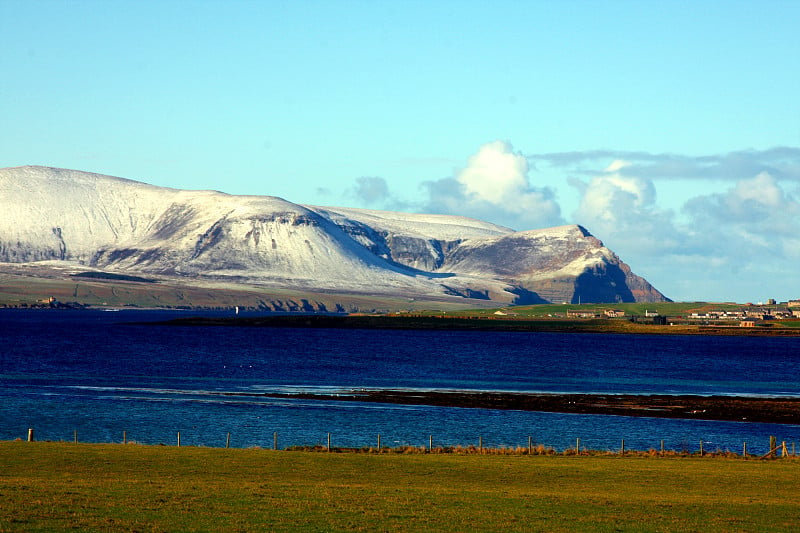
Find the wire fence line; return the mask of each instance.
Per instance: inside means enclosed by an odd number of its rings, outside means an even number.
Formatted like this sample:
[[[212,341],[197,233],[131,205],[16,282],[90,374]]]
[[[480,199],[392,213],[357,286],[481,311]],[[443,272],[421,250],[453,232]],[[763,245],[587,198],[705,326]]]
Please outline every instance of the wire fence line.
[[[796,442],[778,441],[776,436],[769,436],[769,450],[763,454],[755,454],[748,450],[748,443],[744,440],[740,450],[712,448],[703,440],[699,440],[697,448],[691,450],[687,442],[682,443],[679,449],[665,446],[665,440],[660,440],[657,446],[644,450],[626,447],[625,439],[621,439],[618,448],[594,449],[585,446],[580,437],[576,437],[574,446],[558,448],[534,441],[532,436],[527,436],[527,445],[510,446],[486,444],[482,436],[478,436],[475,443],[467,444],[447,445],[436,442],[432,433],[428,435],[425,443],[420,445],[404,444],[387,446],[378,433],[371,442],[366,442],[360,446],[337,446],[333,434],[328,432],[324,438],[312,444],[304,443],[283,445],[277,431],[272,434],[272,442],[243,447],[270,449],[277,451],[296,451],[300,450],[334,452],[405,453],[451,453],[496,455],[501,454],[536,455],[596,455],[601,454],[620,455],[677,456],[724,456],[750,458],[796,458]],[[222,441],[217,446],[187,443],[183,438],[182,431],[175,431],[174,436],[175,440],[168,444],[162,442],[161,445],[216,447],[223,448]],[[105,443],[142,444],[134,439],[129,439],[127,430],[122,432],[120,441],[113,440]],[[34,428],[28,428],[26,442],[34,442],[36,435]],[[232,434],[227,432],[224,438],[224,448],[231,448]],[[77,444],[81,442],[78,431],[74,429],[71,441]],[[62,443],[68,439],[59,439]]]

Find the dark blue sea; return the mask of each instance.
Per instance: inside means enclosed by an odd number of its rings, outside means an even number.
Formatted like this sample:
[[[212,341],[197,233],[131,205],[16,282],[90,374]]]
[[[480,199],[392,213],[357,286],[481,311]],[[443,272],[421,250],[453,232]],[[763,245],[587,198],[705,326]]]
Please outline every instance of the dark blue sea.
[[[263,392],[321,391],[330,393],[355,388],[385,388],[592,393],[800,396],[800,338],[772,338],[489,332],[401,331],[227,327],[185,327],[133,324],[191,315],[187,312],[126,310],[117,311],[0,310],[0,440],[24,439],[31,427],[37,440],[73,440],[75,433],[84,442],[119,442],[123,439],[148,444],[175,444],[180,431],[183,445],[225,446],[229,433],[231,447],[272,446],[275,432],[280,446],[325,444],[329,432],[333,446],[371,446],[380,433],[383,445],[446,445],[477,445],[480,436],[484,446],[527,446],[528,439],[560,450],[574,446],[578,437],[585,448],[617,450],[623,438],[627,449],[658,449],[662,440],[667,450],[696,451],[703,440],[704,449],[740,452],[745,441],[751,453],[766,453],[770,436],[800,444],[800,426],[736,422],[698,421],[345,402],[273,399]]]

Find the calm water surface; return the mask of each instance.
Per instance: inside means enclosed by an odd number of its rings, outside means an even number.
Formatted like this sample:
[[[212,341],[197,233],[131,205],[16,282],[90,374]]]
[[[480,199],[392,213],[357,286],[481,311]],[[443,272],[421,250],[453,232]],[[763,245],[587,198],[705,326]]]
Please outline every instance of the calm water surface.
[[[229,432],[232,446],[272,446],[275,431],[281,446],[324,443],[331,432],[333,446],[371,446],[379,433],[385,445],[403,444],[424,445],[433,434],[434,445],[476,444],[480,435],[485,445],[527,445],[527,439],[561,449],[574,445],[577,437],[586,448],[617,449],[622,438],[630,449],[658,448],[663,439],[667,448],[696,450],[703,439],[706,448],[740,451],[744,440],[754,454],[766,449],[770,435],[800,444],[800,426],[677,420],[322,401],[280,400],[264,397],[260,392],[296,390],[329,391],[352,388],[399,388],[571,392],[800,396],[800,339],[684,336],[645,336],[500,332],[465,332],[196,327],[132,325],[127,322],[165,319],[182,313],[143,311],[34,311],[0,310],[0,439],[24,438],[31,427],[39,439],[71,440],[76,430],[81,441],[120,441],[124,430],[131,441],[174,444],[179,430],[184,444],[223,446]]]

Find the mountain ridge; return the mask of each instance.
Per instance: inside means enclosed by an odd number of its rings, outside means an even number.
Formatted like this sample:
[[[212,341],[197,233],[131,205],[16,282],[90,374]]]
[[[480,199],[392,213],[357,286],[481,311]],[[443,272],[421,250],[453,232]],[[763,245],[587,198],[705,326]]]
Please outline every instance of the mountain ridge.
[[[217,191],[192,191],[160,187],[132,180],[79,171],[37,166],[0,168],[0,263],[30,263],[53,260],[71,262],[110,272],[152,274],[189,280],[216,280],[304,290],[383,295],[410,299],[424,297],[463,299],[466,306],[473,300],[489,300],[498,305],[570,301],[663,301],[667,299],[581,226],[574,225],[518,232],[483,221],[460,216],[402,213],[354,208],[299,205],[278,197],[232,195]]]

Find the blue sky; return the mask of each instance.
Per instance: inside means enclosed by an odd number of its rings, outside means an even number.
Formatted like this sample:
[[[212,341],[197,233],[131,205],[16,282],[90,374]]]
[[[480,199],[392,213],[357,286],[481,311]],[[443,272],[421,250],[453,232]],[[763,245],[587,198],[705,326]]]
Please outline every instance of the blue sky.
[[[522,230],[580,222],[673,300],[753,300],[800,298],[800,45],[800,2],[794,1],[483,1],[395,2],[27,1],[1,0],[0,11],[0,166],[35,164],[105,173],[169,187],[280,196],[297,203],[463,214]]]

